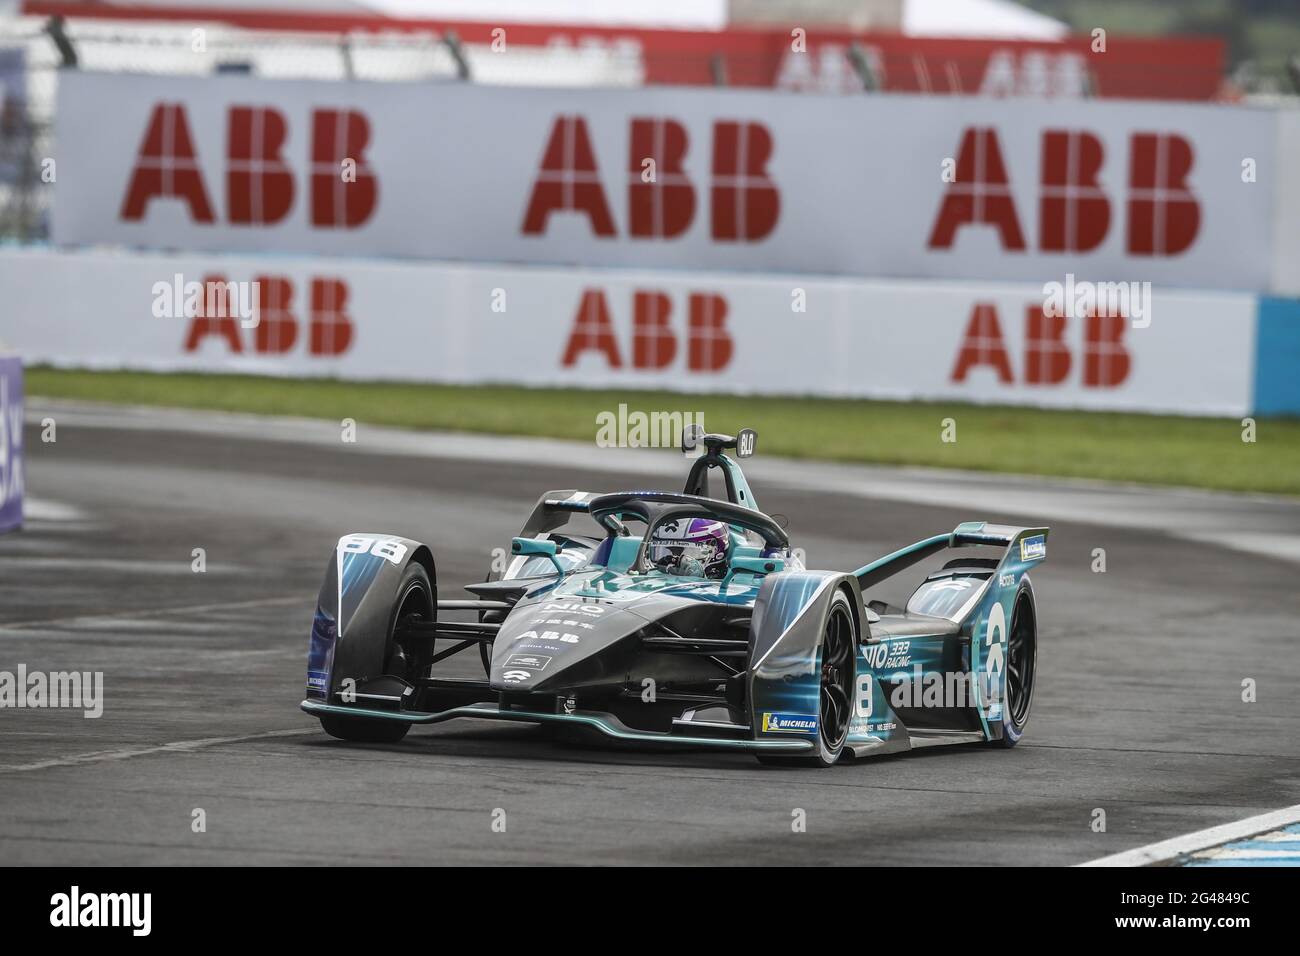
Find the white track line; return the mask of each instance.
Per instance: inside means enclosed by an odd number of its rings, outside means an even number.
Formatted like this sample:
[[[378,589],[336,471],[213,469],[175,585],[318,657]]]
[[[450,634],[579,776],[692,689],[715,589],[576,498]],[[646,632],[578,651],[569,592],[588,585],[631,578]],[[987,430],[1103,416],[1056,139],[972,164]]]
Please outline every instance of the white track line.
[[[0,766],[0,774],[26,772],[51,768],[118,760],[161,753],[189,752],[214,746],[264,739],[319,734],[319,728],[279,730],[237,736],[209,738],[172,742],[149,747],[95,752],[48,759],[26,764]]]
[[[1160,864],[1191,853],[1280,828],[1300,821],[1300,804],[1286,808],[1188,834],[1087,862],[1077,865],[1088,867],[1122,867],[1145,866]]]
[[[88,621],[107,621],[119,618],[129,619],[162,616],[173,614],[194,614],[209,611],[220,611],[296,603],[307,604],[301,596],[287,596],[236,602],[194,605],[178,607],[150,608],[99,613],[88,613],[56,618],[36,619],[0,624],[0,631],[12,629],[53,626]]]

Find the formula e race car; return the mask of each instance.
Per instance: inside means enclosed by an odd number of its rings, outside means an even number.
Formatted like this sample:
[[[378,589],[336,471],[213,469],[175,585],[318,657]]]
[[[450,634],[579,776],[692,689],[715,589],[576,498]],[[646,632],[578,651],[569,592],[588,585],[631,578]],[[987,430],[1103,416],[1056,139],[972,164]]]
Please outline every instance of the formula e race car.
[[[809,571],[778,520],[760,511],[738,463],[723,452],[752,455],[756,435],[747,428],[737,436],[691,433],[682,443],[697,450],[683,492],[553,490],[542,495],[511,545],[509,562],[484,582],[465,586],[474,599],[439,600],[434,553],[423,543],[389,533],[353,533],[340,538],[328,565],[310,636],[306,698],[300,706],[337,739],[372,743],[399,741],[412,726],[464,717],[561,725],[586,735],[636,744],[744,751],[767,763],[829,766],[846,754],[857,758],[940,744],[983,742],[1008,748],[1020,740],[1030,712],[1036,671],[1037,612],[1028,570],[1046,557],[1047,528],[1018,528],[971,521],[848,571]],[[955,557],[925,576],[903,608],[872,599],[872,588],[900,572],[950,549],[996,549],[993,557]],[[484,677],[445,677],[448,657],[477,648]],[[719,475],[726,500],[708,494]]]

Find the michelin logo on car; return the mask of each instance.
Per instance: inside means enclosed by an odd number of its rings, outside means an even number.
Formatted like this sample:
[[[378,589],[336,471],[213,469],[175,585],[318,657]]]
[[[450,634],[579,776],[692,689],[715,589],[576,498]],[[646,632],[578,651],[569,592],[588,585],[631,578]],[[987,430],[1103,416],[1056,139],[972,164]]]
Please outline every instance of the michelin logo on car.
[[[817,732],[818,718],[814,715],[795,715],[775,713],[763,713],[762,728],[763,732],[798,733],[812,734]]]
[[[1044,534],[1026,537],[1021,539],[1020,544],[1021,557],[1022,561],[1036,560],[1046,558],[1046,544]]]

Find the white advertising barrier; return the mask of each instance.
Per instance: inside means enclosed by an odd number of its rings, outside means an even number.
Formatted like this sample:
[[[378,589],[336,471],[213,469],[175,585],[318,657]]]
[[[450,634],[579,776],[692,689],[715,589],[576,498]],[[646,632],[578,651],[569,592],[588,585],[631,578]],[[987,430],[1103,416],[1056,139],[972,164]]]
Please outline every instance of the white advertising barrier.
[[[1287,173],[1279,179],[1277,190],[1272,290],[1281,295],[1300,296],[1300,175],[1296,175],[1300,168],[1300,110],[1291,109],[1279,112],[1278,145],[1278,166]]]
[[[1271,280],[1278,114],[1239,106],[892,95],[852,97],[678,88],[564,91],[455,84],[316,83],[229,76],[202,78],[66,73],[59,82],[54,239],[62,245],[113,243],[142,248],[670,268],[1026,281],[1037,284],[1070,272],[1093,280],[1141,280],[1164,285],[1265,290]]]
[[[1045,317],[1043,288],[1029,285],[761,278],[723,274],[374,263],[339,260],[0,251],[0,285],[6,292],[0,335],[32,362],[107,368],[194,370],[441,382],[928,399],[1217,415],[1244,415],[1253,401],[1256,298],[1248,294],[1154,291],[1141,327],[1122,317]],[[255,313],[242,305],[252,298],[261,305]],[[207,299],[217,289],[228,300]]]

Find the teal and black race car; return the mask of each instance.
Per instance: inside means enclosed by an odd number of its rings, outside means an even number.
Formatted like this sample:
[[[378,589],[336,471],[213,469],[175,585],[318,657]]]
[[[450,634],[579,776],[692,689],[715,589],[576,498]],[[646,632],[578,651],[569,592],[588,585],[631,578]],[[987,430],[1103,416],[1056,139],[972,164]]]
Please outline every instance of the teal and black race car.
[[[1028,570],[1046,557],[1047,528],[1006,527],[973,520],[849,571],[809,570],[780,523],[760,510],[736,460],[753,454],[755,434],[746,429],[737,436],[691,434],[686,444],[698,447],[683,492],[556,490],[542,495],[511,546],[510,563],[483,583],[466,585],[473,599],[440,600],[434,555],[426,544],[389,533],[356,533],[340,538],[327,570],[311,630],[306,698],[301,705],[330,735],[350,741],[396,742],[413,726],[463,717],[553,724],[637,745],[712,748],[753,753],[761,762],[829,766],[845,755],[861,757],[932,745],[981,742],[1010,748],[1022,737],[1031,706],[1037,659],[1037,612]],[[872,598],[877,585],[908,568],[937,557],[951,558],[926,574],[902,608]],[[447,658],[477,648],[485,675],[473,679],[445,677]],[[726,498],[709,496],[719,477]]]

